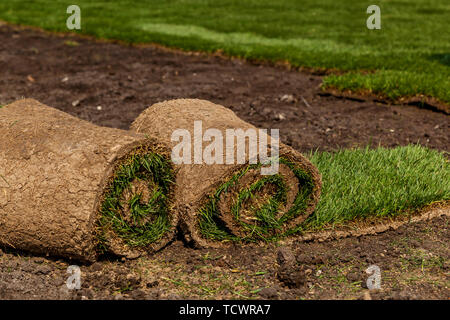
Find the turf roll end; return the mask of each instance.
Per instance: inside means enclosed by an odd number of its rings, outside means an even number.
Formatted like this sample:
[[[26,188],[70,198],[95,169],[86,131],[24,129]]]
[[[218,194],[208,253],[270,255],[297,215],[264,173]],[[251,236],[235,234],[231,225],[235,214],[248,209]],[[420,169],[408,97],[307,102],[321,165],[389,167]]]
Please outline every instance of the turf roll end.
[[[161,153],[156,153],[147,147],[142,146],[117,162],[111,175],[106,181],[104,191],[99,204],[97,226],[98,247],[99,253],[112,253],[129,257],[139,256],[141,252],[157,251],[166,245],[173,237],[178,221],[178,216],[173,211],[173,185],[175,178],[173,169],[169,158]]]
[[[233,243],[267,242],[279,240],[297,233],[301,224],[314,210],[320,195],[320,177],[314,169],[303,167],[298,159],[289,158],[285,155],[279,159],[280,166],[279,173],[272,175],[262,176],[259,171],[262,164],[247,165],[237,170],[231,177],[224,179],[214,191],[203,199],[203,203],[196,213],[188,215],[186,221],[187,226],[194,241],[202,246],[214,247],[227,243]]]
[[[135,257],[144,252],[152,252],[166,245],[174,236],[178,219],[177,213],[173,209],[174,172],[170,159],[170,150],[156,139],[147,136],[116,129],[100,127],[44,105],[33,99],[23,99],[0,109],[0,194],[0,245],[47,255],[61,256],[84,261],[94,261],[102,254],[113,254],[130,257]]]

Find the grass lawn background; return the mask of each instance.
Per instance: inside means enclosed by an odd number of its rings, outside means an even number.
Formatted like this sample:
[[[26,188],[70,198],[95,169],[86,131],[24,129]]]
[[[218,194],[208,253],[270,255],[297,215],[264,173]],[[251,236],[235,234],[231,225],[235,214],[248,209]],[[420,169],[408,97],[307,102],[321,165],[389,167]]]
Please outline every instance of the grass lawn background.
[[[81,7],[82,28],[79,32],[103,38],[113,38],[133,43],[154,42],[187,50],[214,51],[220,50],[229,55],[274,61],[287,61],[295,66],[339,70],[351,73],[328,76],[324,80],[324,85],[342,90],[348,89],[379,94],[392,99],[408,96],[423,95],[433,97],[450,104],[450,35],[448,21],[450,14],[450,2],[446,0],[388,0],[368,1],[344,0],[305,0],[301,1],[287,0],[177,0],[165,1],[147,0],[143,1],[131,0],[99,1],[78,0],[74,2],[61,0],[9,0],[0,2],[0,19],[15,23],[38,26],[48,30],[66,31],[67,7],[75,3]],[[367,6],[377,4],[381,9],[381,30],[368,30],[366,26]]]
[[[309,155],[310,159],[322,175],[323,184],[321,197],[318,206],[313,214],[304,225],[304,230],[321,229],[326,226],[339,225],[352,220],[376,216],[383,217],[409,213],[434,202],[450,200],[450,163],[445,154],[441,152],[416,145],[403,146],[405,147],[387,148],[379,147],[375,149],[343,149],[333,153],[325,152],[316,152]]]

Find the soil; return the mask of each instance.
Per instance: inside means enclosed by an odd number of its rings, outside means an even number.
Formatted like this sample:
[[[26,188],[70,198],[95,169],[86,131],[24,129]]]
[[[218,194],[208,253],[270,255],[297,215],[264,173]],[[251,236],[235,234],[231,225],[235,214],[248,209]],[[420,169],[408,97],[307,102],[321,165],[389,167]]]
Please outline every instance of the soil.
[[[132,121],[149,105],[168,99],[181,98],[197,98],[209,100],[232,109],[239,117],[260,128],[279,128],[281,141],[302,152],[372,145],[395,146],[418,142],[431,148],[449,151],[449,115],[408,105],[390,105],[370,100],[342,98],[324,94],[320,88],[321,76],[273,66],[254,64],[237,59],[225,59],[219,56],[179,52],[152,46],[130,46],[76,36],[52,34],[33,29],[2,24],[0,30],[0,106],[23,97],[32,98],[81,118],[103,126],[128,129]],[[0,299],[228,299],[232,298],[283,299],[450,299],[449,262],[449,218],[445,216],[426,221],[407,224],[397,229],[378,234],[322,242],[316,241],[287,244],[280,247],[269,245],[254,248],[238,247],[223,249],[193,249],[179,239],[155,255],[132,260],[105,259],[90,265],[83,265],[78,262],[34,255],[5,248],[0,249]],[[80,290],[69,290],[65,284],[69,276],[66,269],[73,264],[80,264],[82,285]],[[365,271],[371,264],[381,268],[381,290],[368,290],[366,281],[369,276]]]
[[[150,46],[142,47],[125,46],[77,37],[52,35],[32,29],[25,29],[2,25],[0,29],[0,104],[6,104],[22,97],[34,98],[43,103],[100,125],[124,129],[128,129],[132,121],[147,107],[157,102],[178,98],[194,98],[205,99],[232,109],[241,118],[260,128],[280,129],[281,141],[301,151],[308,151],[312,149],[329,150],[346,147],[373,145],[394,146],[419,142],[432,148],[448,150],[450,145],[448,131],[450,127],[449,118],[441,113],[406,105],[388,105],[371,101],[356,101],[324,95],[320,87],[322,77],[286,69],[252,64],[236,59],[225,59],[219,56],[207,56],[200,54],[186,54]]]

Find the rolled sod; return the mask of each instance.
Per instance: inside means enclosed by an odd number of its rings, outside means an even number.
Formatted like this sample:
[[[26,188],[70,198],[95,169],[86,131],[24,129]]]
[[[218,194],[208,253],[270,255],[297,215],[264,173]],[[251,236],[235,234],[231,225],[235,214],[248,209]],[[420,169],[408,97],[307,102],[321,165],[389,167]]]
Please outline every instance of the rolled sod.
[[[240,119],[229,109],[207,101],[194,99],[178,99],[155,104],[144,111],[132,124],[131,131],[157,136],[159,140],[172,146],[175,159],[191,159],[191,163],[178,163],[174,166],[177,173],[175,192],[175,205],[180,214],[180,225],[189,240],[202,247],[214,247],[226,244],[271,241],[295,235],[300,225],[313,211],[319,199],[321,187],[321,177],[317,170],[305,157],[288,146],[279,143],[279,171],[270,175],[263,175],[261,169],[276,159],[267,157],[250,162],[249,149],[249,139],[235,139],[235,144],[230,147],[225,141],[221,152],[225,155],[230,149],[234,153],[236,161],[239,147],[245,149],[247,153],[245,162],[228,164],[215,161],[207,161],[199,155],[214,148],[207,148],[219,137],[215,136],[208,139],[202,136],[209,129],[216,129],[216,133],[222,133],[225,140],[227,129],[254,130],[258,132],[258,142],[265,135],[252,125]],[[193,152],[185,154],[185,149],[177,154],[184,139],[190,140]],[[202,132],[200,136],[195,128],[194,121],[201,122]],[[270,147],[275,141],[266,135]],[[211,155],[217,155],[215,150]]]
[[[160,249],[172,239],[178,220],[176,213],[173,209],[173,193],[174,173],[170,158],[170,148],[147,136],[116,129],[100,127],[72,116],[31,99],[25,99],[0,108],[0,244],[23,250],[90,261],[95,260],[101,253],[111,253],[129,257]]]

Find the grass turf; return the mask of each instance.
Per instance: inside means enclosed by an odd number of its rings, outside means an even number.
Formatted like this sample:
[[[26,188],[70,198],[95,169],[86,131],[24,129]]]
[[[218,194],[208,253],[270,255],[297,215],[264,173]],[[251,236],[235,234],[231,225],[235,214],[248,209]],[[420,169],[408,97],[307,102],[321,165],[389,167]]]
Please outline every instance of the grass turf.
[[[135,154],[120,165],[106,190],[100,212],[101,216],[98,223],[100,232],[98,233],[99,241],[99,251],[108,252],[108,234],[113,233],[131,247],[144,247],[160,240],[171,228],[169,213],[170,201],[169,196],[175,179],[170,160],[154,153],[142,154]],[[141,180],[149,192],[148,199],[144,199],[143,191],[132,191],[131,186]],[[133,194],[128,201],[124,200],[124,194],[127,191]]]
[[[341,150],[335,153],[317,152],[310,155],[310,159],[318,168],[322,175],[323,183],[322,194],[317,209],[309,219],[304,223],[303,230],[322,229],[326,226],[343,224],[348,221],[361,218],[391,216],[408,213],[437,201],[450,200],[450,163],[445,153],[415,145],[390,149],[381,147],[374,149]]]
[[[394,216],[409,213],[437,201],[450,200],[450,165],[445,153],[415,145],[390,149],[386,148],[343,150],[334,153],[324,152],[316,152],[309,155],[310,160],[317,166],[322,175],[323,183],[322,194],[316,210],[305,222],[282,233],[276,233],[288,219],[302,211],[312,187],[302,172],[291,167],[303,187],[298,195],[291,209],[278,220],[272,220],[283,201],[285,189],[276,174],[270,181],[260,180],[238,193],[231,211],[235,219],[249,235],[244,238],[229,234],[217,218],[219,214],[217,204],[221,194],[237,183],[250,166],[238,173],[218,189],[208,202],[200,211],[199,230],[204,237],[212,240],[251,241],[262,240],[271,241],[303,231],[319,230],[363,218]],[[274,183],[280,192],[275,193],[264,205],[253,212],[258,222],[257,226],[239,221],[239,206],[265,183]]]
[[[341,73],[325,78],[324,85],[328,87],[375,93],[394,99],[404,96],[426,95],[450,104],[450,42],[448,36],[448,18],[450,11],[450,3],[445,0],[380,0],[376,3],[381,7],[381,30],[370,30],[366,29],[367,8],[373,2],[348,0],[338,2],[331,0],[278,1],[260,0],[237,1],[233,0],[205,0],[141,1],[133,0],[99,1],[80,0],[76,3],[81,7],[82,27],[81,32],[103,38],[112,38],[134,43],[143,42],[156,42],[168,46],[191,50],[215,51],[220,50],[226,54],[248,58],[290,62],[294,66],[343,70],[350,73]],[[0,2],[0,18],[10,22],[38,26],[49,30],[66,31],[66,8],[73,3],[62,0],[9,0]]]
[[[240,179],[248,170],[257,168],[261,165],[249,165],[233,176],[219,188],[200,211],[199,229],[204,237],[212,240],[251,241],[271,241],[303,231],[319,230],[330,226],[344,224],[349,221],[363,218],[393,216],[408,213],[437,201],[450,200],[450,165],[445,153],[415,145],[392,148],[388,148],[341,150],[333,153],[325,152],[316,152],[309,155],[310,160],[317,166],[322,175],[323,183],[322,194],[315,212],[303,223],[280,233],[284,223],[302,212],[312,189],[311,179],[284,158],[279,160],[291,168],[302,186],[291,208],[278,219],[274,219],[279,209],[286,201],[286,185],[280,175],[266,176],[236,193],[236,202],[230,208],[234,218],[247,235],[243,238],[229,233],[220,220],[217,205],[221,195],[238,184]],[[174,180],[174,174],[167,160],[155,154],[133,156],[120,166],[110,184],[101,209],[100,230],[100,251],[107,250],[106,234],[111,230],[129,245],[143,247],[160,239],[170,227],[168,215],[168,201],[167,197]],[[257,220],[257,224],[240,221],[240,211],[242,205],[269,184],[274,184],[276,192],[259,206],[251,208],[252,214]],[[142,194],[135,193],[128,203],[131,217],[126,221],[122,213],[124,205],[122,197],[124,191],[137,179],[145,181],[152,192],[147,203],[142,203]]]
[[[244,236],[235,235],[226,228],[220,220],[221,213],[219,207],[219,202],[222,195],[227,193],[232,188],[238,186],[241,178],[251,169],[259,169],[261,164],[247,166],[239,172],[232,176],[229,180],[219,187],[204,206],[199,211],[199,218],[198,225],[201,235],[208,239],[221,241],[224,240],[252,242],[260,240],[269,241],[275,240],[283,236],[295,232],[291,229],[283,230],[283,225],[288,221],[299,215],[305,210],[314,186],[311,177],[293,163],[286,159],[280,157],[279,162],[288,166],[292,171],[297,179],[301,187],[291,207],[278,218],[277,217],[281,206],[287,203],[287,187],[283,178],[280,174],[264,176],[247,187],[239,190],[236,195],[235,203],[231,204],[230,210],[234,220],[243,232]],[[273,185],[276,190],[270,197],[257,206],[251,206],[250,211],[253,222],[249,223],[241,219],[241,211],[243,204],[251,199],[255,199],[260,191],[269,184]]]

